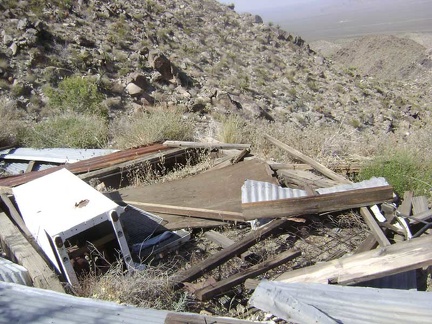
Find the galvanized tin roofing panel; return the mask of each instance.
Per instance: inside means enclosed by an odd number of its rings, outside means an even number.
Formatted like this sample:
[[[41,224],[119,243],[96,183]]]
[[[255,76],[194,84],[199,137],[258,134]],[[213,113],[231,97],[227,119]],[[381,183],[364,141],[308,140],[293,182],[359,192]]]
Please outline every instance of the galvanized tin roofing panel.
[[[251,180],[246,180],[242,188],[242,203],[248,203],[266,201],[307,196],[307,192],[303,190],[287,188],[283,188],[277,185],[266,182]]]
[[[1,162],[0,163],[0,169],[8,173],[8,174],[17,175],[24,173],[27,169],[29,163],[25,162],[14,162],[16,161],[10,162],[3,161]],[[32,171],[39,171],[48,169],[57,166],[56,164],[40,163],[36,163],[33,167]]]
[[[27,269],[22,266],[12,262],[9,260],[0,257],[0,281],[19,284],[24,285],[31,285],[32,282]]]
[[[381,324],[386,323],[390,324],[399,323],[430,323],[432,316],[432,297],[430,293],[410,290],[388,289],[382,289],[308,283],[286,283],[267,281],[261,281],[250,300],[251,305],[274,314],[290,321],[305,323],[310,323],[306,319],[310,314],[307,308],[311,306],[326,315],[335,323],[372,323]],[[301,310],[301,305],[305,305],[305,314]]]
[[[40,161],[60,164],[77,162],[98,156],[103,156],[117,151],[119,150],[105,149],[84,149],[62,148],[46,148],[42,149],[26,148],[14,148],[0,151],[0,159],[9,160],[32,161]]]
[[[362,189],[378,187],[387,186],[389,185],[385,178],[381,177],[374,177],[370,179],[356,183],[340,185],[326,188],[320,188],[316,190],[319,194],[327,194],[340,192],[359,189]]]
[[[71,323],[127,323],[131,324],[136,323],[148,323],[163,324],[169,312],[150,309],[146,309],[119,305],[114,303],[86,298],[80,298],[47,290],[0,282],[0,323]]]

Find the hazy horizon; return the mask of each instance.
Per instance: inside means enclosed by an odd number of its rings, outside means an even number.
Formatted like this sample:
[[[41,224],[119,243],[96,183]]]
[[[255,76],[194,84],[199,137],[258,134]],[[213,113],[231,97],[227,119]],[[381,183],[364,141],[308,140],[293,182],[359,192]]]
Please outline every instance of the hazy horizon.
[[[224,3],[234,3],[236,11],[240,13],[246,12],[260,15],[266,23],[273,22],[292,34],[299,35],[309,41],[321,39],[333,39],[371,34],[417,32],[432,32],[432,0],[320,0],[285,0],[261,1],[235,0],[231,1],[220,1]]]

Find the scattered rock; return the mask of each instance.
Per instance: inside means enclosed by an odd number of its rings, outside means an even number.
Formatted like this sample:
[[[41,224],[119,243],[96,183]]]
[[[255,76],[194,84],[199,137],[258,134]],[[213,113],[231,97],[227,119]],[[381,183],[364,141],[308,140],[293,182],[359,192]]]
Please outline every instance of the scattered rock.
[[[144,91],[141,87],[133,83],[129,83],[126,87],[126,91],[132,96],[134,97],[138,97],[145,92]]]

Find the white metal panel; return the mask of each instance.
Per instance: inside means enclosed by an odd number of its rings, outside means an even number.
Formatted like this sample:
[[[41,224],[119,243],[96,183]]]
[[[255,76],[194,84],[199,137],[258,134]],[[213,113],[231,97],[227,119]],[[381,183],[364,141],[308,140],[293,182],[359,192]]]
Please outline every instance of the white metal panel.
[[[319,194],[327,194],[347,191],[361,189],[372,188],[376,187],[387,186],[389,185],[385,178],[381,177],[373,177],[373,178],[356,183],[348,184],[344,184],[336,186],[325,188],[320,188],[316,190]]]
[[[307,192],[303,190],[288,188],[284,188],[280,186],[270,183],[261,181],[250,180],[246,180],[242,187],[242,203],[249,203],[254,202],[267,201],[290,198],[300,197],[307,196]]]
[[[52,237],[58,235],[65,239],[94,226],[106,220],[109,220],[109,212],[115,210],[119,215],[124,211],[122,207],[118,205],[83,181],[66,169],[60,170],[17,187],[13,189],[16,201],[25,222],[30,231],[38,243],[53,263],[58,267],[57,262],[46,233]]]
[[[40,161],[62,164],[67,163],[71,163],[91,158],[97,156],[101,156],[118,151],[119,150],[103,149],[84,149],[62,148],[46,148],[42,149],[28,148],[14,148],[0,151],[0,158],[4,160]]]

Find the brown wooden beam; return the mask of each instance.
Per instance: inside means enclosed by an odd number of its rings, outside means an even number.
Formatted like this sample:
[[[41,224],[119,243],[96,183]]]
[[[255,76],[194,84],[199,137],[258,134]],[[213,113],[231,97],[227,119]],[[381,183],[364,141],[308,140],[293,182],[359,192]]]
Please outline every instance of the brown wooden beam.
[[[296,216],[345,210],[380,203],[391,200],[393,196],[393,190],[391,186],[381,186],[382,187],[356,189],[342,192],[295,198],[282,199],[278,200],[247,203],[242,204],[244,217],[248,220],[260,218],[294,217]]]
[[[327,283],[331,282],[346,285],[352,284],[391,275],[432,265],[432,249],[430,249],[432,242],[432,235],[427,235],[422,237],[365,252],[300,269],[284,273],[275,280],[289,283],[287,282],[304,282]]]
[[[213,149],[239,149],[241,150],[246,149],[250,149],[251,145],[252,144],[239,144],[217,143],[207,143],[197,142],[177,141],[166,141],[162,144],[169,147],[175,147],[184,148],[182,147],[191,148]]]
[[[233,287],[245,281],[246,279],[257,276],[283,264],[301,255],[301,252],[297,250],[290,250],[282,253],[278,255],[274,258],[253,266],[244,271],[238,273],[216,283],[203,288],[195,292],[196,297],[201,301],[205,301],[210,299],[216,295],[221,294],[226,292]]]
[[[197,264],[176,276],[174,284],[175,286],[180,287],[182,282],[189,282],[197,279],[205,273],[212,270],[227,261],[233,257],[242,253],[252,246],[263,240],[290,223],[289,220],[283,219],[275,220],[265,225],[259,229],[250,233],[238,242],[212,255],[200,263]]]
[[[246,220],[242,213],[225,211],[214,210],[197,208],[176,206],[157,204],[140,202],[132,201],[123,201],[126,203],[132,205],[139,206],[149,212],[152,212],[164,214],[178,215],[182,216],[209,219],[223,221],[234,221],[245,222]]]

